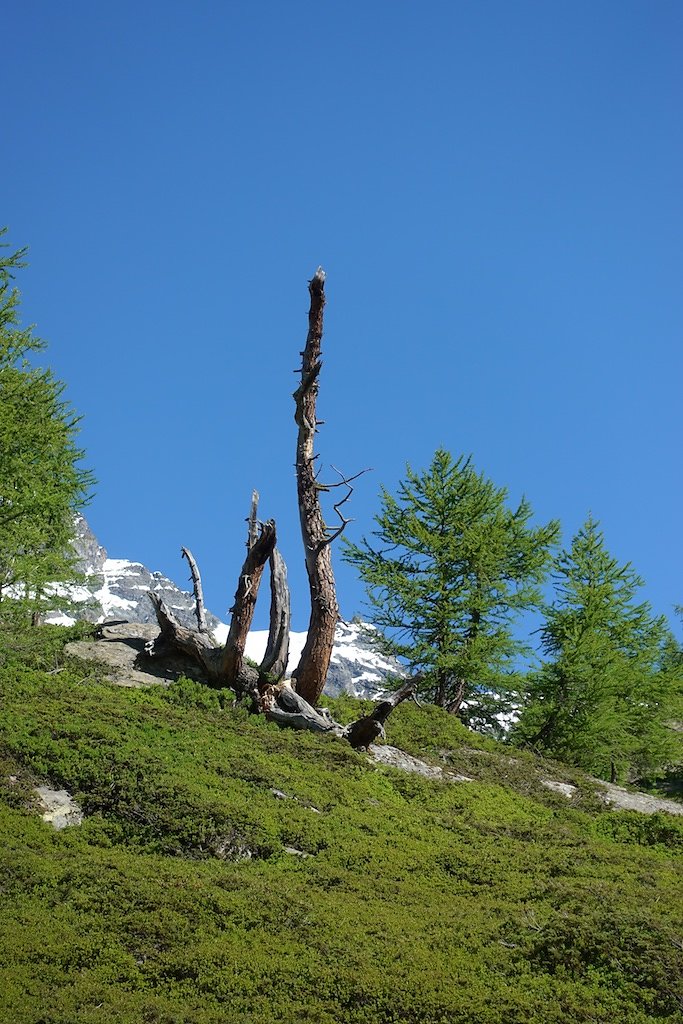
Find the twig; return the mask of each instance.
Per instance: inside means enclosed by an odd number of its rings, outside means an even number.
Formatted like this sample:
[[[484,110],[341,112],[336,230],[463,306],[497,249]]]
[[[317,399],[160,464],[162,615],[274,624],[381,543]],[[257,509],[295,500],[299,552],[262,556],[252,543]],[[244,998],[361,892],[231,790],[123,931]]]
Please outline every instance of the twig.
[[[344,516],[340,510],[342,505],[351,497],[354,489],[351,485],[351,483],[370,470],[366,468],[350,477],[345,477],[343,473],[333,465],[332,469],[339,474],[341,480],[335,483],[327,485],[316,485],[318,489],[326,491],[339,486],[346,486],[348,489],[344,497],[337,502],[333,504],[333,508],[339,517],[340,521],[340,525],[334,530],[330,527],[326,527],[326,536],[320,545],[321,548],[331,544],[341,535],[348,524],[354,520]]]
[[[342,478],[337,483],[329,484],[329,488],[332,488],[344,485],[349,486],[349,484],[368,472],[373,471],[372,467],[368,467],[347,478],[338,468],[333,465],[330,467]]]

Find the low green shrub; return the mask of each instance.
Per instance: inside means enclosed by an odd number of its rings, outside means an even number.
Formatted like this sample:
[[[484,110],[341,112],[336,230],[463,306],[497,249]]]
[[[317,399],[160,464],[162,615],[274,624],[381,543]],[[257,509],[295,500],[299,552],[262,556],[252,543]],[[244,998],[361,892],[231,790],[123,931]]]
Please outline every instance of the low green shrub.
[[[147,690],[121,689],[99,679],[97,669],[62,656],[55,634],[38,630],[29,652],[14,650],[0,673],[4,714],[0,723],[0,949],[0,1023],[7,1024],[294,1024],[573,1024],[675,1024],[681,1014],[680,939],[682,923],[678,819],[606,812],[596,816],[535,785],[536,764],[490,741],[475,737],[442,712],[401,706],[387,723],[390,742],[449,767],[463,757],[484,781],[451,785],[379,766],[341,740],[283,730],[189,680]],[[56,832],[37,815],[31,788],[46,781],[74,793],[87,814],[83,825]],[[335,701],[335,717],[358,718],[358,705]]]
[[[670,814],[661,812],[650,815],[641,814],[631,811],[613,811],[598,818],[595,823],[596,834],[610,838],[619,843],[636,844],[644,846],[660,846],[683,853],[683,816],[677,817]]]

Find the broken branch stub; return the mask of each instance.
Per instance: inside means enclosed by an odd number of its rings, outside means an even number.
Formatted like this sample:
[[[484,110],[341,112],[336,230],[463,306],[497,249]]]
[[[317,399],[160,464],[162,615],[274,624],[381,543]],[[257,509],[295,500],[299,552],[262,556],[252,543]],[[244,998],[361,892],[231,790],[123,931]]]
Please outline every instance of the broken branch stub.
[[[414,697],[416,689],[424,676],[416,675],[406,682],[398,689],[381,700],[370,714],[354,722],[347,728],[346,739],[356,748],[367,748],[380,736],[384,736],[384,725],[389,716],[396,707],[406,699]]]
[[[254,546],[258,538],[258,512],[259,492],[255,488],[252,492],[250,514],[247,520],[248,524],[248,534],[246,544],[247,550]]]
[[[253,618],[260,584],[264,567],[276,545],[276,529],[273,519],[261,525],[258,537],[252,542],[256,519],[253,496],[252,501],[252,513],[249,520],[249,541],[247,554],[241,570],[234,602],[230,626],[222,657],[222,672],[229,686],[231,680],[239,677],[243,667],[246,642]]]

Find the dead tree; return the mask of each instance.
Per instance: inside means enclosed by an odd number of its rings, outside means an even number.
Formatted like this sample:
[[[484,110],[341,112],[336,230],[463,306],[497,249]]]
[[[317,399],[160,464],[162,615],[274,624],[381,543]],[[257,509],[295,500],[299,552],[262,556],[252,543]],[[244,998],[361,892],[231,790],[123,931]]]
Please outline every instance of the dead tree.
[[[385,720],[399,703],[414,694],[418,678],[410,681],[380,703],[372,713],[345,727],[334,721],[327,710],[315,707],[326,681],[339,614],[331,556],[331,545],[349,522],[340,509],[353,492],[352,483],[360,474],[348,478],[339,472],[340,480],[327,485],[319,482],[315,469],[314,439],[318,423],[316,409],[321,362],[325,274],[320,267],[309,283],[310,303],[308,332],[302,359],[300,384],[294,393],[297,433],[296,464],[298,504],[310,594],[311,612],[306,643],[291,680],[284,679],[287,665],[290,622],[290,601],[285,564],[276,546],[276,529],[273,519],[261,524],[258,519],[258,494],[254,491],[248,523],[247,552],[238,580],[228,636],[222,649],[215,646],[206,627],[200,574],[190,550],[184,547],[181,552],[190,565],[197,612],[197,631],[181,625],[154,592],[150,594],[160,628],[160,634],[147,653],[158,658],[178,649],[193,660],[211,685],[232,687],[240,696],[247,695],[255,709],[280,724],[328,733],[345,738],[355,747],[366,747],[382,733]],[[270,568],[271,600],[269,639],[264,657],[258,669],[245,660],[244,651],[266,562]],[[346,487],[346,493],[333,506],[340,522],[331,527],[325,523],[319,495],[336,487]]]
[[[332,535],[326,526],[319,501],[320,486],[316,480],[314,442],[317,425],[316,407],[319,375],[322,367],[321,346],[325,300],[325,274],[320,266],[309,284],[310,297],[309,326],[305,348],[302,354],[301,381],[294,395],[296,405],[295,418],[298,429],[296,456],[297,493],[301,529],[309,586],[311,610],[306,642],[298,665],[293,673],[297,692],[312,704],[316,704],[324,687],[329,666],[339,614],[331,556]]]
[[[146,651],[151,657],[162,657],[177,649],[197,663],[209,683],[218,687],[232,687],[239,695],[248,694],[258,701],[259,685],[263,689],[272,683],[274,670],[283,675],[287,664],[289,639],[289,596],[283,562],[276,550],[276,530],[274,521],[258,524],[257,515],[258,494],[254,491],[248,523],[247,554],[241,569],[231,613],[231,623],[224,647],[219,649],[208,631],[190,629],[180,624],[155,592],[149,592],[161,633]],[[259,671],[246,662],[244,654],[247,638],[252,622],[264,567],[269,561],[271,568],[271,631],[264,661]],[[183,549],[193,569],[192,575],[195,603],[199,606],[202,590],[200,573],[189,549]]]

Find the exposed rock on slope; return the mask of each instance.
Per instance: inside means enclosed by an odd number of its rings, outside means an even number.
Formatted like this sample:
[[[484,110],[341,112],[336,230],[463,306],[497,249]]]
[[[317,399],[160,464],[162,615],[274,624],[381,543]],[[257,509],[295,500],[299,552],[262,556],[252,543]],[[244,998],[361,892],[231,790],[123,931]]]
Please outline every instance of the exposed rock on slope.
[[[84,816],[81,808],[65,789],[57,790],[45,785],[34,787],[41,806],[41,815],[44,820],[53,826],[56,830],[60,830],[68,826],[81,824]]]

